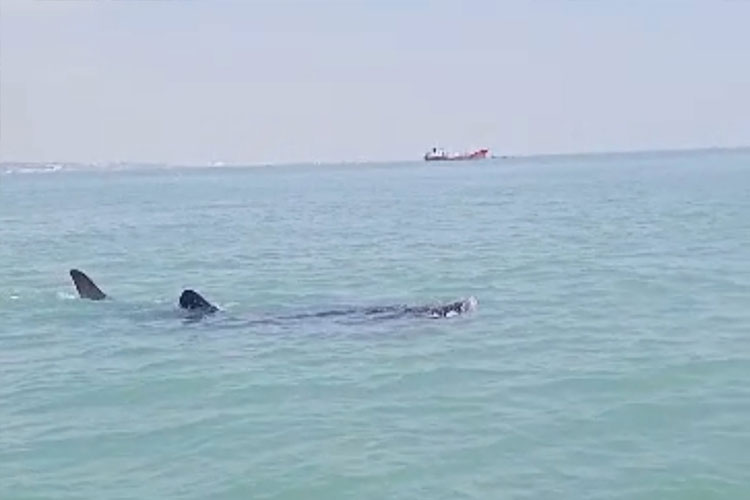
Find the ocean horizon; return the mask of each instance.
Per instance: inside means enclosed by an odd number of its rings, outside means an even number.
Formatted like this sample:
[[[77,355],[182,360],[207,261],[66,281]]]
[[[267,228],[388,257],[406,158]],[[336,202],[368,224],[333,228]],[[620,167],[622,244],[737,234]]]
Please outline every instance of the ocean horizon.
[[[204,162],[169,162],[126,160],[94,161],[93,162],[57,160],[44,161],[36,160],[0,160],[1,173],[12,173],[19,168],[46,169],[53,167],[72,169],[107,168],[112,169],[139,168],[143,169],[162,168],[246,168],[315,166],[400,164],[423,163],[424,161],[418,154],[411,158],[371,159],[335,159],[284,161],[228,162],[219,160]],[[516,154],[490,151],[490,157],[485,160],[502,160],[533,161],[571,158],[588,159],[628,156],[670,156],[704,154],[741,154],[750,152],[750,146],[706,146],[701,147],[596,151],[532,153]]]

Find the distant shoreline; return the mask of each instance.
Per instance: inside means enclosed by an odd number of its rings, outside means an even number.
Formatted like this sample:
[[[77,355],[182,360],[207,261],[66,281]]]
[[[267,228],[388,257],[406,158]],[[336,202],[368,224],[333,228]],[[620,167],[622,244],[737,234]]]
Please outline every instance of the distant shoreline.
[[[274,167],[317,166],[342,166],[425,163],[422,158],[409,158],[407,159],[372,160],[306,161],[282,162],[235,163],[227,162],[197,163],[167,163],[135,161],[90,162],[60,161],[33,161],[23,160],[19,161],[7,160],[0,161],[0,167],[31,168],[62,169],[69,168],[76,168],[111,170],[139,168],[143,169],[156,168],[251,168]],[[689,154],[699,154],[714,153],[718,154],[750,152],[750,146],[738,146],[736,147],[709,147],[674,149],[603,151],[525,154],[496,154],[485,160],[475,160],[479,162],[485,162],[495,160],[519,160],[610,157],[650,156],[671,156]]]

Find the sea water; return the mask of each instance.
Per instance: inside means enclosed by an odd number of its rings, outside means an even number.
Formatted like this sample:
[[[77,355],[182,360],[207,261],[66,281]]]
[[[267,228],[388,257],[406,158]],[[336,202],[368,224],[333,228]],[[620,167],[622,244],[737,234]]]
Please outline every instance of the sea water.
[[[2,165],[0,176],[0,493],[1,499],[516,499],[750,499],[750,152],[710,152],[505,159],[478,162],[204,168]],[[304,313],[397,304],[420,305],[454,300],[475,295],[479,305],[474,313],[446,319],[400,318],[381,320],[342,316],[272,320]],[[175,304],[182,288],[195,288],[223,311],[199,321],[184,318]],[[111,299],[101,302],[79,300],[67,273],[72,267],[86,271]]]

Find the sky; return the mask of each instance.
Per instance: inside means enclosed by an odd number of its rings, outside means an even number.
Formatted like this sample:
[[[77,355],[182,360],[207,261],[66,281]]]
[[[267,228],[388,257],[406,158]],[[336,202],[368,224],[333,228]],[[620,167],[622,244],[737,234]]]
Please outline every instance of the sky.
[[[738,0],[454,0],[0,0],[0,161],[149,162],[180,164],[237,164],[418,159],[432,146],[458,151],[488,146],[494,154],[516,155],[750,146],[750,1]]]

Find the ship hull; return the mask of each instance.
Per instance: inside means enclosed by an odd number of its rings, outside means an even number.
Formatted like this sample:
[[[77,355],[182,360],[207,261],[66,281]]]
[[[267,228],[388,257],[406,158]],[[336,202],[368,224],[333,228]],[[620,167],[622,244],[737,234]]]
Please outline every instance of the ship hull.
[[[467,154],[448,155],[444,154],[433,154],[429,153],[425,154],[424,159],[426,161],[456,161],[475,160],[486,159],[488,156],[488,149],[483,149]]]

